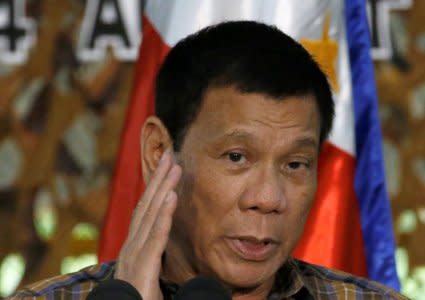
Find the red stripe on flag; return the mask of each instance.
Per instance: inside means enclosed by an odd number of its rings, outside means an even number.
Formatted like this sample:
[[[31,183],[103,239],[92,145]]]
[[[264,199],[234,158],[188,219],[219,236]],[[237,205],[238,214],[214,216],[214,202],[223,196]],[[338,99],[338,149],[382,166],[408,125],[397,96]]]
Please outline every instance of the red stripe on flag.
[[[162,40],[159,34],[146,17],[143,17],[143,40],[140,50],[140,56],[136,65],[134,76],[133,89],[122,134],[121,146],[115,168],[115,172],[113,178],[111,195],[107,212],[105,218],[99,249],[99,262],[111,260],[116,258],[127,235],[132,212],[141,194],[144,189],[141,171],[140,144],[140,136],[141,128],[146,118],[154,113],[154,96],[155,78],[161,64],[169,50],[169,48]]]
[[[318,169],[318,188],[315,201],[310,213],[302,238],[294,252],[294,256],[309,262],[341,270],[361,276],[366,277],[367,273],[366,260],[364,250],[359,208],[354,189],[355,160],[352,156],[329,143],[325,143],[322,149]]]

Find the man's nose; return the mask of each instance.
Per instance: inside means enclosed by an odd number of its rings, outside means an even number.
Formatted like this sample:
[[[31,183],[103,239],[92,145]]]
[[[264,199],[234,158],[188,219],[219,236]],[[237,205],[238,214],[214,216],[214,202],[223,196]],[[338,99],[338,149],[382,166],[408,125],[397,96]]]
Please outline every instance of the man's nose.
[[[286,207],[286,201],[284,187],[284,180],[279,172],[270,168],[263,172],[259,172],[255,177],[245,188],[245,190],[239,200],[239,206],[241,210],[255,210],[261,213],[281,213]]]

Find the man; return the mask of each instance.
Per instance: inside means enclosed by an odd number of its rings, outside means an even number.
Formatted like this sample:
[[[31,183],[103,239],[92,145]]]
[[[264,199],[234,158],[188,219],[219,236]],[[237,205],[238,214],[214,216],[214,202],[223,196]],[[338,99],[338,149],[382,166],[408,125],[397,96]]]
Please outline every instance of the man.
[[[18,292],[15,298],[34,297],[60,299],[72,296],[76,299],[84,299],[97,284],[112,279],[123,280],[145,299],[170,299],[184,282],[198,275],[204,275],[217,279],[231,292],[233,299],[404,299],[404,297],[379,284],[293,259],[290,255],[300,237],[316,190],[319,149],[331,130],[334,108],[330,87],[325,76],[311,56],[296,42],[276,28],[253,22],[228,22],[204,29],[180,42],[170,51],[157,77],[156,98],[156,115],[147,119],[141,133],[142,169],[147,188],[135,210],[127,239],[116,262],[88,268],[75,274],[39,283]]]

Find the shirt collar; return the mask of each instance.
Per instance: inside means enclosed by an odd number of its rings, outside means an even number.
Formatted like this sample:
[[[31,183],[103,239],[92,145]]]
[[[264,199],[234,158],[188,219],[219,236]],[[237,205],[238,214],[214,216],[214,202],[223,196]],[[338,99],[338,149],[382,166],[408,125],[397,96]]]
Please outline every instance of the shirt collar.
[[[306,292],[311,295],[310,290],[295,259],[293,257],[289,257],[287,261],[278,270],[276,276],[275,282],[271,291],[268,296],[268,300],[286,299],[287,298],[296,296],[298,294],[303,294]],[[179,286],[173,282],[167,281],[160,279],[160,283],[161,289],[164,292],[165,300],[172,299],[175,294],[179,288]],[[114,273],[116,265],[114,263],[112,266],[112,274]]]
[[[278,269],[276,276],[275,283],[270,294],[269,294],[268,300],[283,299],[288,298],[297,294],[305,287],[304,281],[294,258],[289,257],[282,267]]]

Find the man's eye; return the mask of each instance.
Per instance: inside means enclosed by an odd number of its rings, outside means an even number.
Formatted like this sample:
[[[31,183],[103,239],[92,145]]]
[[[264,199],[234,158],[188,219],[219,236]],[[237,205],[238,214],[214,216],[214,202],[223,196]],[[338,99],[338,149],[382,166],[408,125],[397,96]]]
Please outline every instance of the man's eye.
[[[227,154],[228,159],[233,162],[240,162],[244,160],[245,158],[243,154],[235,152],[231,152]]]
[[[289,168],[293,170],[295,170],[299,169],[304,166],[307,167],[308,167],[308,164],[296,161],[292,162],[291,161],[288,165]]]

